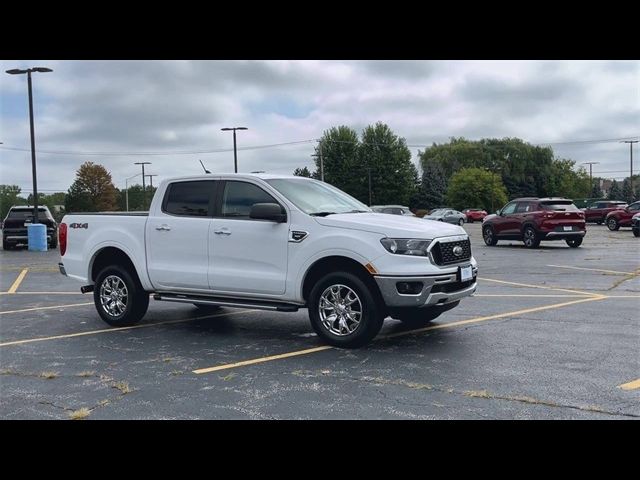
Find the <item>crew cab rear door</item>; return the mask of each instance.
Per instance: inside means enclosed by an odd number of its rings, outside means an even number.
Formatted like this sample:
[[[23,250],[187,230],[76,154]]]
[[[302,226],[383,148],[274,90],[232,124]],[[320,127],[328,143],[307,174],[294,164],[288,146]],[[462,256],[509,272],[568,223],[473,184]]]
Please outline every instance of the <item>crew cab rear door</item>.
[[[208,277],[209,253],[209,231],[212,219],[213,203],[218,180],[190,180],[173,182],[167,186],[161,206],[150,212],[146,225],[147,270],[151,281],[157,290],[209,290]]]

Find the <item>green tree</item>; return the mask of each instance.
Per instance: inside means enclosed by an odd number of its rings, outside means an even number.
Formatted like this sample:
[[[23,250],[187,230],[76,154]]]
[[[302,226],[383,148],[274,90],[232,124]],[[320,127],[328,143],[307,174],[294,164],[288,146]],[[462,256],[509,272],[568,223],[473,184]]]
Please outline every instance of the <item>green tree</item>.
[[[151,188],[149,185],[146,185],[146,208],[144,205],[143,188],[141,184],[137,184],[129,186],[128,193],[129,211],[146,211],[157,189],[156,187]],[[123,211],[127,211],[127,191],[124,189],[119,191],[119,209]]]
[[[640,200],[640,183],[638,180],[634,180],[635,189],[634,190],[634,200]]]
[[[603,198],[604,195],[600,186],[600,178],[594,178],[593,181],[593,186],[590,194],[590,198]]]
[[[567,159],[554,159],[551,165],[550,176],[545,194],[549,196],[558,196],[570,198],[582,198],[590,196],[591,188],[589,176],[585,169],[581,166],[576,172],[575,167],[575,161]]]
[[[446,196],[447,204],[454,208],[461,210],[464,208],[482,208],[492,213],[507,202],[507,195],[505,187],[499,175],[481,168],[463,168],[453,175],[450,180]]]
[[[425,209],[430,210],[434,208],[444,206],[447,184],[442,168],[439,163],[433,162],[428,162],[423,167],[422,177],[416,193],[410,203],[411,207],[417,209]]]
[[[623,182],[622,189],[621,193],[622,199],[628,203],[632,203],[633,201],[633,197],[634,197],[629,178],[625,178]]]
[[[20,197],[21,189],[18,185],[0,185],[0,220],[4,220],[10,208],[15,205],[27,205],[27,200],[22,197]]]
[[[111,174],[106,170],[104,166],[90,162],[84,162],[77,171],[75,180],[69,189],[65,201],[66,212],[106,211],[112,211],[117,209],[117,191],[112,181]]]
[[[359,152],[359,167],[365,181],[360,183],[360,187],[353,195],[363,202],[369,204],[369,174],[371,186],[371,204],[408,204],[414,194],[418,180],[417,170],[411,159],[411,153],[406,144],[405,139],[397,136],[386,124],[379,122],[365,128],[362,134]]]
[[[359,140],[357,132],[352,128],[345,126],[337,126],[325,131],[320,140],[319,145],[315,147],[315,154],[320,155],[320,143],[322,147],[324,181],[352,195],[363,192],[364,173],[360,165],[358,155]],[[320,157],[315,156],[316,172],[320,172]]]
[[[306,166],[302,168],[296,168],[293,173],[294,176],[299,176],[309,178],[314,178],[314,176],[309,170]]]
[[[622,191],[619,184],[616,180],[613,180],[609,191],[608,198],[610,200],[622,200]]]

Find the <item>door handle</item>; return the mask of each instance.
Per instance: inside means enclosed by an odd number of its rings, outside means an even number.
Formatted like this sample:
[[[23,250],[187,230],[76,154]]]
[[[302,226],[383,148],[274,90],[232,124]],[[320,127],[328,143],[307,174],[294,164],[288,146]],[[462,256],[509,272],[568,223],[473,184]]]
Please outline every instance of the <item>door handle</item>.
[[[169,231],[172,229],[166,224],[162,224],[164,225],[157,225],[155,228],[156,230],[161,231]]]
[[[226,228],[221,228],[223,229],[215,230],[214,229],[214,233],[218,235],[231,235],[231,232]]]

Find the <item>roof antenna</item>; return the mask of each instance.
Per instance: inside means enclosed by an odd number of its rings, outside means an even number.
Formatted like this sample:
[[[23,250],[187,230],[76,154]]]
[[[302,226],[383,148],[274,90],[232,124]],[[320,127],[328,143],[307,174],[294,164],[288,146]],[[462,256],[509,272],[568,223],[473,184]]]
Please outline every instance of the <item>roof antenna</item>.
[[[203,164],[202,160],[199,160],[200,164],[201,162],[202,167],[204,170],[206,174],[211,174],[211,172],[205,168],[204,164]]]

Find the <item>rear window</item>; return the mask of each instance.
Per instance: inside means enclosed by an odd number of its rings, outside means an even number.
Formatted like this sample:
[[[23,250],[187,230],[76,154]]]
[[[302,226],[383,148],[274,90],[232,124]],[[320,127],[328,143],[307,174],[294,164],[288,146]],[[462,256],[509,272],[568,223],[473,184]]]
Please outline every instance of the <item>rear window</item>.
[[[9,211],[8,219],[12,219],[23,219],[22,220],[33,217],[33,208],[29,209],[13,209]],[[38,208],[38,219],[48,219],[47,211],[43,208]]]
[[[165,201],[163,211],[173,215],[186,216],[209,216],[209,209],[210,197],[214,190],[214,181],[191,181],[189,182],[177,182],[170,185]]]
[[[542,210],[564,211],[578,211],[579,209],[570,201],[551,201],[547,202],[540,202],[540,206]]]

